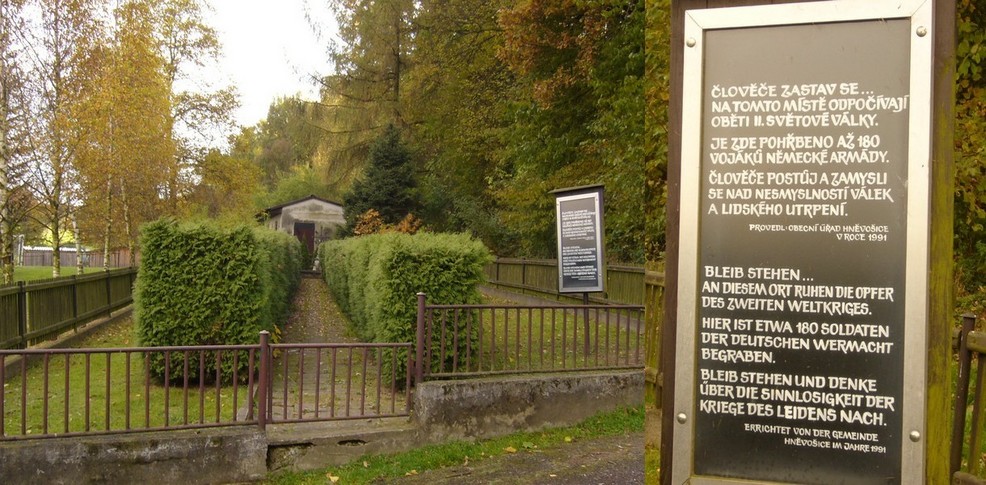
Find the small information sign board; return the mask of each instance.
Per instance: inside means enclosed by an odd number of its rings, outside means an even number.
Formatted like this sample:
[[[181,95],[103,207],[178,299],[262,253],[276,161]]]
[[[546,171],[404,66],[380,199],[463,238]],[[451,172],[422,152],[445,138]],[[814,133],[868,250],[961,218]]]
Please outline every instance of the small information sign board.
[[[603,186],[599,185],[554,190],[556,198],[556,218],[558,262],[558,293],[584,293],[604,291],[603,204]]]

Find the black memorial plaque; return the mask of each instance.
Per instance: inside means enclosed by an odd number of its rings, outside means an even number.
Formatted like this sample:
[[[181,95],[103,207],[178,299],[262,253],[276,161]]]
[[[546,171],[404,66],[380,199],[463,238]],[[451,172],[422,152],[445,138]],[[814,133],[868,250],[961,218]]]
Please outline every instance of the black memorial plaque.
[[[695,376],[694,471],[696,475],[797,483],[884,483],[900,481],[902,424],[908,134],[910,53],[908,20],[882,20],[705,31],[698,265]]]
[[[597,186],[591,188],[556,191],[556,219],[557,225],[559,293],[603,291],[602,197],[603,192],[602,187]]]

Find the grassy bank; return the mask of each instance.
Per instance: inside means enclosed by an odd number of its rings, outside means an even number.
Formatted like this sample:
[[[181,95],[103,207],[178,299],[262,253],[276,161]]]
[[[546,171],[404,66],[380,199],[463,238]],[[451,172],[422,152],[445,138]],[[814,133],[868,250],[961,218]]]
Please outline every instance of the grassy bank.
[[[323,484],[337,476],[339,483],[358,484],[386,481],[412,473],[417,473],[461,464],[465,461],[474,463],[510,453],[533,452],[566,445],[571,443],[609,436],[640,432],[644,429],[644,415],[643,406],[598,415],[575,426],[551,429],[539,432],[519,433],[493,439],[474,442],[459,441],[437,445],[433,445],[398,454],[367,456],[348,465],[301,473],[283,473],[270,476],[267,483],[279,485],[308,484]]]

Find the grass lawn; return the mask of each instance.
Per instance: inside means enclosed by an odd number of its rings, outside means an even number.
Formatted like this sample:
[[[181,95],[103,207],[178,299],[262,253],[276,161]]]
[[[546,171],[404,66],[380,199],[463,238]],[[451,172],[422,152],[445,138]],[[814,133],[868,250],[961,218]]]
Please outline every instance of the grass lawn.
[[[14,270],[14,281],[30,281],[48,279],[52,278],[52,268],[49,266],[16,266]],[[61,266],[61,276],[71,276],[77,274],[77,268],[74,266]],[[91,272],[98,271],[95,269],[86,268],[86,272]]]
[[[464,460],[474,462],[492,458],[509,453],[542,450],[547,448],[563,446],[569,443],[602,437],[643,431],[645,415],[642,406],[598,415],[575,426],[551,429],[539,432],[519,433],[493,439],[473,442],[458,441],[437,445],[432,445],[397,454],[367,456],[348,465],[307,472],[290,472],[271,475],[268,479],[268,483],[280,485],[301,484],[324,484],[333,477],[339,477],[339,483],[356,484],[385,482],[412,472],[418,472],[462,464]]]
[[[584,312],[571,310],[518,308],[493,310],[487,309],[461,312],[457,314],[435,312],[432,332],[442,332],[441,327],[445,327],[444,347],[434,346],[432,351],[440,357],[432,359],[434,372],[440,372],[434,364],[440,361],[445,363],[444,372],[514,372],[614,367],[638,365],[642,366],[644,340],[642,315],[631,317],[613,312],[608,315],[599,309],[588,310],[589,352],[585,352],[586,342],[586,320]],[[511,301],[492,297],[487,299],[487,304],[501,306],[514,305]],[[467,333],[474,334],[474,340],[467,344],[462,340]],[[453,350],[457,345],[462,355],[452,358]],[[457,326],[462,335],[454,335],[452,329]]]

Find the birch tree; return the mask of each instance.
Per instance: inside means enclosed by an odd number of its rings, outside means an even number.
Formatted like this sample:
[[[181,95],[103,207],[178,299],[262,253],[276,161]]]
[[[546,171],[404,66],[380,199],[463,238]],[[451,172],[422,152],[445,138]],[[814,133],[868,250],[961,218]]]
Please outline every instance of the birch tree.
[[[32,121],[30,184],[39,204],[34,217],[50,234],[53,254],[52,277],[60,276],[61,270],[60,251],[70,215],[76,202],[74,161],[77,151],[85,136],[71,116],[74,107],[84,96],[85,78],[93,73],[86,68],[86,62],[101,32],[98,20],[99,4],[93,0],[35,0],[40,24],[33,30],[33,35],[29,42],[33,56]]]
[[[24,78],[21,63],[23,59],[22,45],[18,45],[17,36],[23,37],[26,27],[21,15],[23,0],[0,0],[0,284],[10,284],[13,280],[13,240],[14,232],[26,213],[17,192],[21,188],[19,182],[22,175],[22,165],[21,161],[24,118],[24,100],[23,96]]]
[[[169,182],[169,172],[165,169],[174,163],[175,147],[171,131],[172,124],[170,98],[164,60],[159,53],[150,1],[132,0],[123,3],[112,11],[112,37],[99,56],[99,75],[91,77],[92,95],[87,98],[76,119],[79,124],[87,125],[88,141],[77,158],[90,232],[102,235],[105,265],[112,241],[124,241],[132,256],[137,253],[137,226],[141,223],[158,217],[164,212],[159,195]]]

